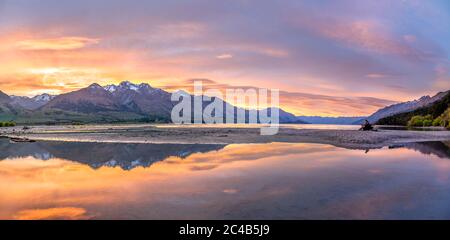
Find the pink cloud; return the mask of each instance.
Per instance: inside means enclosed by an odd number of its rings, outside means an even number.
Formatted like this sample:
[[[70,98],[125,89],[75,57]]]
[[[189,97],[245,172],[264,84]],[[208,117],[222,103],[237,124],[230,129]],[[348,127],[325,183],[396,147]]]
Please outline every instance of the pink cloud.
[[[380,53],[389,54],[407,55],[412,53],[414,51],[389,33],[389,31],[377,23],[368,21],[354,21],[349,23],[339,22],[332,24],[321,24],[317,27],[317,31],[325,37],[334,39],[345,44],[352,46],[356,46],[363,49]]]
[[[229,59],[233,58],[233,55],[229,54],[222,54],[215,57],[218,59]]]

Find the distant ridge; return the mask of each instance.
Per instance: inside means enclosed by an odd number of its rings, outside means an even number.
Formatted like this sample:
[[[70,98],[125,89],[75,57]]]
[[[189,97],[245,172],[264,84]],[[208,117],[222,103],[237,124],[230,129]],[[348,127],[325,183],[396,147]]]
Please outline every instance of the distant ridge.
[[[377,111],[371,115],[367,118],[369,122],[373,123],[377,123],[381,119],[385,118],[399,114],[413,111],[420,108],[432,105],[434,103],[439,101],[448,95],[449,91],[441,92],[432,97],[428,96],[424,96],[416,100],[405,102],[399,103],[392,105],[388,106]]]
[[[298,116],[297,119],[313,124],[329,124],[344,125],[348,125],[357,124],[358,121],[361,121],[365,119],[365,117],[330,117],[310,116]]]
[[[450,108],[450,90],[448,91],[439,93],[428,101],[426,104],[422,104],[422,106],[409,111],[399,113],[395,114],[382,118],[377,121],[377,124],[384,125],[407,125],[408,122],[413,116],[420,115],[422,116],[431,115],[433,119],[441,116],[444,112]]]
[[[10,97],[6,94],[1,91],[0,92],[0,103],[5,103],[11,101]]]
[[[0,92],[0,121],[9,121],[14,120],[15,116],[22,110],[20,107],[17,107],[17,108],[11,104],[12,100],[8,95],[1,91]]]

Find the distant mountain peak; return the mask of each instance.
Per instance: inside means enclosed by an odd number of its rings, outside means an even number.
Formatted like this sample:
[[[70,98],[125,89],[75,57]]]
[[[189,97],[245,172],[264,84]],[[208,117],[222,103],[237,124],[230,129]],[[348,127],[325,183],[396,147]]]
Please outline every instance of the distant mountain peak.
[[[53,99],[54,97],[54,96],[47,93],[42,93],[44,94],[37,95],[32,98],[32,100],[36,101],[47,102]]]
[[[128,87],[133,86],[137,86],[129,81],[122,81],[119,85],[119,86]]]
[[[174,92],[173,93],[173,94],[177,94],[181,96],[185,96],[188,97],[192,95],[190,94],[184,90],[178,90]]]
[[[9,96],[1,91],[0,92],[0,102],[4,102],[12,100],[11,99]]]
[[[117,86],[115,85],[107,85],[103,88],[106,90],[111,93],[115,92],[117,90]]]
[[[87,87],[90,89],[98,89],[102,88],[99,84],[95,83],[92,84]]]
[[[145,83],[141,83],[140,85],[139,83],[139,88],[144,89],[151,89],[152,88],[149,84]]]
[[[125,91],[129,90],[134,91],[136,92],[145,90],[149,91],[150,90],[154,90],[150,85],[146,83],[136,84],[132,83],[129,81],[123,81],[117,85],[111,84],[104,87],[104,89],[112,93],[113,93],[119,90],[121,91]]]
[[[413,101],[418,102],[425,101],[430,99],[432,98],[428,95],[424,96],[423,96],[418,99],[417,99]]]
[[[15,95],[10,96],[11,102],[14,106],[19,106],[25,109],[30,110],[34,110],[39,108],[51,101],[55,96],[45,93],[32,97],[22,96],[13,96]]]

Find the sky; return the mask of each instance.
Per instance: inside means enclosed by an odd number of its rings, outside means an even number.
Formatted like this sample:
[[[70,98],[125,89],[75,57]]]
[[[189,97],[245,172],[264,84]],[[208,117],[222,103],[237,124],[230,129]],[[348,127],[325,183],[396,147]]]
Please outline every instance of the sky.
[[[281,108],[299,115],[340,116],[366,116],[381,107],[397,102],[410,100],[450,89],[450,1],[446,0],[337,0],[283,0],[277,1],[255,0],[235,0],[213,1],[209,0],[159,1],[127,0],[83,0],[71,1],[49,0],[0,0],[0,90],[8,94],[30,96],[42,93],[57,94],[76,90],[94,83],[104,85],[127,80],[136,83],[142,82],[171,91],[182,89],[189,90],[194,79],[203,79],[209,88],[250,87],[281,89]]]

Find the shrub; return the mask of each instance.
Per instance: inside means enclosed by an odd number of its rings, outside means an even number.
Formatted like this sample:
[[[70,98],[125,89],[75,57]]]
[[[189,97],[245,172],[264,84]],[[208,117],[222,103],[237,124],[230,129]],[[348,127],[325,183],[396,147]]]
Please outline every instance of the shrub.
[[[426,127],[432,126],[433,122],[432,120],[427,119],[423,121],[423,126]]]
[[[434,124],[434,120],[432,116],[433,115],[420,116],[422,115],[416,115],[418,116],[413,116],[408,122],[408,126],[413,127],[428,127],[433,125]],[[437,121],[436,122],[437,124]]]
[[[435,119],[434,118],[432,125],[435,126],[441,126],[442,124],[442,119],[443,118],[439,117]]]
[[[413,116],[408,122],[408,126],[414,127],[415,126],[423,126],[424,118],[424,117],[419,115],[417,116]]]
[[[438,117],[441,121],[441,122],[440,126],[447,127],[445,128],[450,129],[450,105],[449,107],[442,115]]]
[[[16,123],[12,122],[0,122],[0,127],[11,127],[16,126]]]
[[[432,115],[429,114],[425,116],[424,119],[425,120],[429,120],[433,121],[433,119],[434,119]]]

